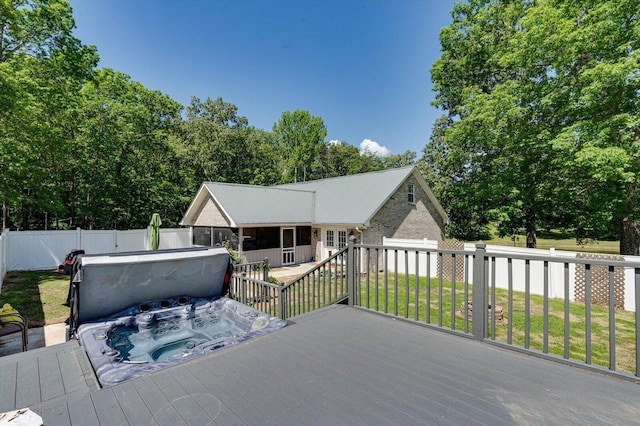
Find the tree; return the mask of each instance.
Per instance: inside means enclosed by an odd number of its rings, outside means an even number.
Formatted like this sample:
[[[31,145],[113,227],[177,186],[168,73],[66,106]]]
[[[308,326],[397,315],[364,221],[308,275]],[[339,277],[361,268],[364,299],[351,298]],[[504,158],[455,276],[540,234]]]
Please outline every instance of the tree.
[[[0,64],[17,55],[24,54],[39,58],[47,57],[53,52],[58,52],[77,47],[79,41],[71,35],[75,24],[72,15],[72,10],[68,2],[64,0],[1,0],[0,5],[0,32],[2,36],[0,40]]]
[[[218,98],[214,100],[207,98],[204,102],[194,96],[187,108],[187,119],[182,123],[180,137],[173,142],[182,162],[192,171],[193,182],[191,190],[193,194],[202,181],[216,181],[248,184],[252,183],[267,184],[275,182],[275,158],[271,144],[271,136],[267,133],[248,126],[248,119],[237,114],[237,107]]]
[[[83,46],[79,40],[72,36],[74,25],[69,4],[65,1],[48,0],[32,1],[1,1],[0,4],[0,167],[3,171],[1,178],[0,195],[3,206],[3,227],[12,225],[28,229],[32,226],[46,226],[50,216],[58,216],[65,210],[59,196],[59,177],[63,170],[71,142],[73,117],[68,115],[75,105],[77,94],[98,60],[94,47]]]
[[[615,217],[625,218],[621,241],[621,253],[637,252],[640,242],[637,232],[635,199],[639,168],[637,160],[638,126],[639,54],[638,0],[603,2],[588,0],[568,3],[554,0],[522,3],[479,1],[456,5],[452,13],[454,22],[440,32],[443,55],[432,65],[432,77],[437,94],[435,104],[447,111],[447,117],[434,128],[430,147],[425,147],[425,160],[439,163],[433,170],[449,182],[440,186],[450,194],[465,197],[460,214],[483,224],[490,220],[496,223],[501,235],[524,229],[527,233],[527,245],[535,248],[537,228],[574,226],[581,233],[607,228]],[[622,247],[628,236],[639,243],[632,249]]]
[[[320,153],[324,147],[327,130],[321,118],[312,116],[308,111],[296,110],[292,112],[283,112],[278,122],[274,124],[272,133],[275,140],[276,149],[281,160],[283,173],[282,178],[283,183],[303,181],[315,178],[320,165],[319,161]]]
[[[180,122],[181,105],[159,92],[147,89],[138,82],[131,81],[130,76],[108,69],[96,71],[93,80],[82,88],[82,103],[78,112],[79,127],[76,134],[74,151],[75,161],[69,165],[70,175],[66,196],[69,200],[71,221],[86,228],[106,228],[127,229],[137,227],[146,227],[152,214],[158,212],[166,225],[177,224],[189,201],[184,192],[184,176],[176,155],[167,142]]]
[[[404,152],[405,153],[392,155],[382,158],[383,163],[385,169],[394,168],[398,168],[410,166],[416,164],[416,155],[417,155],[415,151],[408,150]]]

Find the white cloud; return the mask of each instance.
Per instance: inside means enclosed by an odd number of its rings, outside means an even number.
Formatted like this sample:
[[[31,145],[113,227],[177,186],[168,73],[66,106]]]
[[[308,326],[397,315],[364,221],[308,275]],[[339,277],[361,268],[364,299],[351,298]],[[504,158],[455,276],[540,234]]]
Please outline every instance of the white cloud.
[[[360,144],[360,153],[362,154],[366,153],[373,154],[379,157],[385,157],[390,155],[390,151],[386,146],[381,146],[378,142],[368,139],[364,139]]]
[[[343,145],[344,143],[342,141],[338,140],[332,140],[327,144],[332,145]]]

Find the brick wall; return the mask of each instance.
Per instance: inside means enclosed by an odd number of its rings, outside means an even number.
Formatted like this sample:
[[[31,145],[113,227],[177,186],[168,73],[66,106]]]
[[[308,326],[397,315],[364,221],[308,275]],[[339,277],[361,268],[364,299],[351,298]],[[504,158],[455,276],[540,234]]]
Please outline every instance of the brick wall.
[[[364,244],[382,244],[382,237],[395,238],[442,240],[443,236],[444,222],[415,177],[411,175],[390,198],[384,206],[379,210],[371,221],[370,226],[364,234]],[[416,203],[408,203],[408,184],[413,184],[415,189]]]

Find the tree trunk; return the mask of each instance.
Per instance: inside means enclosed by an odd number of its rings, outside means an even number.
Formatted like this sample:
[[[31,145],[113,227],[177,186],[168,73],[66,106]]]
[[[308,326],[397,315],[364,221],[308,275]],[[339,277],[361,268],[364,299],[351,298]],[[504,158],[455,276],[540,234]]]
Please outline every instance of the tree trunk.
[[[619,247],[620,255],[632,255],[636,256],[640,255],[640,230],[638,227],[638,222],[634,219],[628,216],[624,216],[619,219],[619,241],[620,239]]]
[[[7,218],[7,214],[8,208],[6,203],[3,199],[2,210],[2,228],[0,229],[0,233],[4,232],[5,228],[6,230]]]
[[[526,240],[526,247],[529,248],[537,248],[537,238],[536,233],[534,228],[533,230],[529,230],[527,231]]]

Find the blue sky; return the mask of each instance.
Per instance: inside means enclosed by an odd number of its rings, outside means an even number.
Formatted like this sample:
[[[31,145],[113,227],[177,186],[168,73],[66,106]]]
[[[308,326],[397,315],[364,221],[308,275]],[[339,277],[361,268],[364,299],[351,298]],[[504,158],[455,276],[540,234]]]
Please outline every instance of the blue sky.
[[[227,102],[235,104],[252,126],[270,131],[284,111],[305,110],[322,118],[328,130],[327,141],[340,140],[358,147],[365,141],[382,155],[397,154],[413,149],[419,155],[428,140],[434,120],[442,113],[430,105],[433,96],[429,71],[431,63],[440,56],[438,35],[441,28],[450,23],[454,0],[341,0],[227,0],[71,0],[77,27],[75,34],[85,44],[96,44],[101,60],[98,66],[112,68],[129,75],[149,89],[159,90],[185,106],[194,95],[201,99],[221,97]]]

